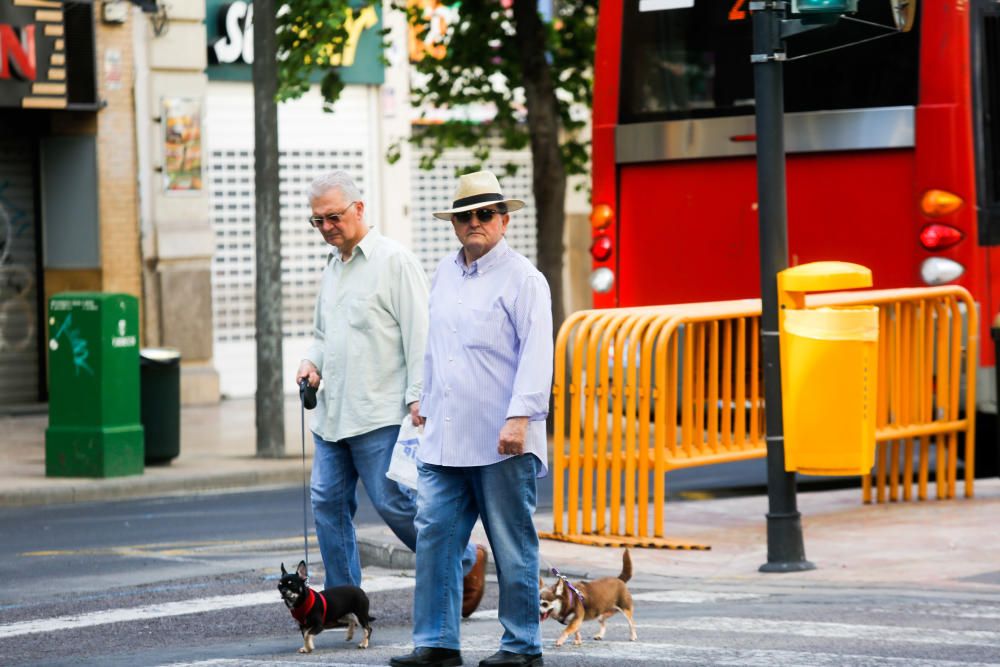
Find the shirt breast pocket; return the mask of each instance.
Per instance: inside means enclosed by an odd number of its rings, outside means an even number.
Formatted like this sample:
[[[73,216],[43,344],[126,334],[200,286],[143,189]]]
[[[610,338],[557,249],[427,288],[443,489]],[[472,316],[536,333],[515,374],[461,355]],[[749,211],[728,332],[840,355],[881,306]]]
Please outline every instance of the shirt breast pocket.
[[[466,348],[496,349],[504,337],[504,324],[506,320],[506,315],[503,311],[470,309],[468,319],[468,326],[464,327],[463,341]]]
[[[376,297],[372,296],[357,298],[347,309],[347,320],[351,328],[359,330],[369,330],[373,328],[382,316],[378,302]]]

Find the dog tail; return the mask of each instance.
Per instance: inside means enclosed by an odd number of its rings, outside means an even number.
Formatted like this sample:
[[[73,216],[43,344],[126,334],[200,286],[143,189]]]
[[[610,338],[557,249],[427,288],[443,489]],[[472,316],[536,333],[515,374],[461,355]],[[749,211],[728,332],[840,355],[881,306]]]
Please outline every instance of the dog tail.
[[[618,576],[619,579],[624,582],[628,582],[631,578],[632,574],[632,565],[628,549],[626,548],[623,554],[623,567],[621,572]]]

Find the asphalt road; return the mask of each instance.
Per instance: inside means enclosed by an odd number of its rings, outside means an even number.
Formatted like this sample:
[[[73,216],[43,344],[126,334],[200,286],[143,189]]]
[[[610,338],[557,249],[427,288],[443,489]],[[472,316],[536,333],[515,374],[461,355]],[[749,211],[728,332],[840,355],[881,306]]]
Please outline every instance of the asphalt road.
[[[203,496],[0,511],[0,665],[147,666],[201,667],[315,665],[338,667],[387,664],[389,656],[409,652],[413,573],[365,568],[365,581],[377,619],[371,648],[364,652],[343,641],[342,631],[329,631],[318,637],[316,654],[299,656],[300,638],[276,591],[279,563],[296,563],[302,554],[301,488]],[[790,584],[777,577],[763,585],[737,580],[684,580],[638,571],[630,585],[635,595],[639,640],[629,643],[625,621],[613,617],[604,643],[590,639],[597,625],[587,625],[582,646],[552,646],[562,627],[549,620],[543,627],[546,664],[555,666],[692,665],[809,666],[874,665],[937,667],[1000,665],[1000,591],[900,590]],[[495,651],[502,629],[496,619],[498,591],[491,579],[479,614],[462,625],[466,665]],[[684,490],[675,478],[676,493],[738,492],[732,488]],[[364,500],[358,513],[361,523],[378,520]]]
[[[268,561],[277,545],[285,560],[302,557],[302,489],[297,487],[210,495],[180,496],[119,502],[0,509],[0,606],[30,594],[54,594],[67,588],[79,592],[100,590],[111,585],[144,585],[189,575],[186,564],[190,553],[198,553],[199,565],[206,574],[223,574],[240,568],[277,567],[280,563]],[[766,493],[765,461],[756,460],[670,472],[667,489],[672,498],[695,498],[705,496]],[[362,525],[381,521],[362,490],[356,522]],[[802,490],[855,483],[853,479],[803,478]],[[551,477],[539,479],[539,509],[551,509]],[[314,536],[311,508],[307,505],[307,525]],[[171,561],[164,553],[177,554]],[[120,568],[124,558],[129,567]],[[319,559],[313,545],[313,558]]]
[[[0,581],[6,582],[0,592],[0,605],[31,593],[53,594],[68,586],[77,591],[99,590],[115,582],[125,585],[149,584],[185,575],[185,559],[179,555],[173,562],[163,559],[164,551],[199,554],[205,573],[220,574],[239,567],[277,567],[278,563],[264,561],[260,547],[269,557],[275,544],[281,546],[296,562],[302,552],[302,489],[296,487],[239,493],[171,497],[120,502],[0,509]],[[766,493],[766,474],[763,459],[677,471],[668,475],[668,490],[672,497]],[[381,521],[362,491],[356,521],[361,525]],[[551,478],[539,479],[539,509],[551,508]],[[803,489],[855,483],[844,479],[815,479],[804,482]],[[307,526],[314,535],[311,510],[307,503]],[[119,566],[123,557],[130,565],[124,570]],[[30,580],[20,576],[30,570]]]
[[[766,585],[749,586],[742,581],[683,582],[638,573],[632,584],[638,640],[630,643],[623,618],[611,618],[605,641],[593,641],[596,623],[586,624],[582,645],[553,646],[563,627],[550,620],[542,625],[546,665],[557,667],[740,665],[751,667],[810,666],[979,667],[1000,665],[1000,633],[995,620],[1000,616],[1000,594],[961,594],[944,591],[908,591]],[[410,651],[412,582],[394,574],[366,571],[367,579],[396,579],[400,587],[370,594],[377,619],[370,649],[363,651],[344,641],[343,631],[327,631],[316,639],[317,652],[305,657],[296,653],[301,642],[288,614],[272,592],[276,576],[262,572],[174,581],[170,586],[112,589],[98,595],[65,597],[0,613],[0,652],[4,665],[98,667],[155,666],[198,667],[323,665],[329,667],[356,667],[387,664],[389,657]],[[462,625],[465,664],[473,664],[496,650],[502,629],[496,618],[497,591],[491,580],[480,612]],[[248,596],[267,597],[255,604],[170,615],[177,604],[237,600]],[[89,626],[72,625],[96,617]]]

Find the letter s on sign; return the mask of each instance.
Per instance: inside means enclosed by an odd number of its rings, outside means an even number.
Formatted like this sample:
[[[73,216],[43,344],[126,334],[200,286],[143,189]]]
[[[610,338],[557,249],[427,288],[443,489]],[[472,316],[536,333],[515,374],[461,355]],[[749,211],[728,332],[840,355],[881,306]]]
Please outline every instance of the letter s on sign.
[[[247,14],[248,4],[239,0],[228,5],[225,9],[225,37],[221,37],[212,45],[217,61],[224,64],[235,63],[240,57],[243,51],[244,35],[239,23]]]
[[[249,64],[253,64],[254,48],[253,5],[249,4],[246,10],[246,18],[244,22],[242,57],[243,61]]]

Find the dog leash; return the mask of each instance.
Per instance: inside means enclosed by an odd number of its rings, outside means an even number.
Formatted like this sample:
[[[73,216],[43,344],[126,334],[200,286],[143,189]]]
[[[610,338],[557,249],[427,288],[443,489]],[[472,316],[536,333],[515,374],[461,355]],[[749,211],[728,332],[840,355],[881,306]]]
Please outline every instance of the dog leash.
[[[570,615],[576,606],[577,602],[574,598],[575,597],[582,601],[586,599],[584,594],[571,584],[566,576],[562,574],[553,566],[551,569],[552,574],[561,580],[570,592],[570,604],[556,620],[565,625]]]
[[[585,598],[584,594],[571,584],[566,576],[561,574],[554,566],[550,568],[553,575],[562,580],[569,590],[573,593],[578,596],[582,599],[586,599]]]
[[[310,386],[306,378],[302,378],[299,383],[300,395],[300,410],[303,478],[303,493],[302,497],[303,507],[304,551],[304,561],[306,565],[306,572],[309,572],[308,545],[307,500],[306,470],[304,413],[306,409],[312,410],[316,405],[316,389]]]

